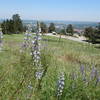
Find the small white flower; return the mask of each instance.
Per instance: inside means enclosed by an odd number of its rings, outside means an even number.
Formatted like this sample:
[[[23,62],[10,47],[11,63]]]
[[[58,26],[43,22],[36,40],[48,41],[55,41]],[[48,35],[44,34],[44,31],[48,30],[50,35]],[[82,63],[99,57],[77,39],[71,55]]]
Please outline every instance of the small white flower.
[[[32,52],[30,54],[32,57]]]
[[[32,90],[34,88],[30,85],[28,85],[28,88]]]
[[[37,79],[41,79],[42,75],[43,75],[43,71],[37,71],[36,73],[36,77]]]
[[[38,61],[40,58],[38,55],[37,57]]]
[[[1,36],[1,39],[3,39],[3,36]]]
[[[62,93],[64,91],[61,90],[58,92]]]
[[[28,33],[25,33],[25,36],[28,36]]]
[[[33,45],[35,42],[36,41],[32,41]]]

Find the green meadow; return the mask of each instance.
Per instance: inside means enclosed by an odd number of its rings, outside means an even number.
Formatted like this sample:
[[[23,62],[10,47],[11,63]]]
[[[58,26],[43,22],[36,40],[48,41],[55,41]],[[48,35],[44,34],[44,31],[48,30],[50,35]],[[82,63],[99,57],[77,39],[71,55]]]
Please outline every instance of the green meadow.
[[[20,52],[22,41],[23,43],[24,35],[20,34],[19,35],[13,34],[15,35],[4,35],[4,39],[3,42],[4,46],[2,52],[0,52],[0,100],[100,100],[100,84],[96,85],[95,84],[95,78],[92,82],[90,79],[90,75],[92,67],[95,66],[99,72],[100,70],[100,50],[99,46],[94,45],[87,43],[81,43],[65,39],[61,39],[59,42],[59,38],[48,36],[42,36],[43,40],[42,41],[42,62],[44,66],[42,67],[47,67],[46,73],[45,74],[41,81],[40,82],[39,87],[38,89],[38,84],[39,82],[35,79],[34,74],[34,67],[32,62],[32,58],[30,54],[30,50],[26,50],[22,53],[23,52]],[[60,72],[64,72],[65,76],[65,84],[64,88],[63,95],[59,98],[56,97],[57,89],[57,83],[58,77]],[[80,68],[81,65],[84,65],[87,77],[87,81],[90,83],[86,83],[81,79]],[[71,74],[74,74],[72,73],[76,73],[79,77],[73,82],[71,78]],[[72,88],[73,83],[76,83],[75,88]],[[30,89],[29,85],[30,86],[32,87]]]

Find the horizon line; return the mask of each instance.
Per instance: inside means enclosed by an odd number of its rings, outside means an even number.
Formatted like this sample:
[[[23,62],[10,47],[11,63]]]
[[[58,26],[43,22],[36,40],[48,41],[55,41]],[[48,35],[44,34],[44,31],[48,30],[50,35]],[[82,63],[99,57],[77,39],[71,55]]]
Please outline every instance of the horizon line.
[[[21,18],[21,20],[25,20],[36,21],[60,21],[73,22],[96,22],[97,23],[98,22],[99,24],[100,21],[96,21],[84,20],[68,20],[56,19],[27,19]],[[6,20],[11,18],[0,18],[0,20]]]

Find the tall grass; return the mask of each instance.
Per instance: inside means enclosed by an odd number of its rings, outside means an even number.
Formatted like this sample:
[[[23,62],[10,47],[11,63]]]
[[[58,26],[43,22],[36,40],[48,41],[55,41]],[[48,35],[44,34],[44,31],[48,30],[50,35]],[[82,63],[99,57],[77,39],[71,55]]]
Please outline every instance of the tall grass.
[[[99,69],[100,63],[100,50],[96,48],[95,47],[94,45],[90,46],[90,45],[71,41],[69,40],[62,39],[61,38],[60,43],[58,38],[43,36],[43,43],[45,42],[44,48],[41,52],[41,62],[45,70],[45,72],[42,78],[39,82],[39,85],[34,75],[35,71],[33,64],[32,58],[30,54],[30,51],[24,52],[20,52],[20,47],[23,39],[23,35],[5,35],[4,38],[4,51],[0,53],[0,100],[59,100],[57,99],[64,100],[99,100],[100,98],[100,84],[99,79],[100,71],[99,73],[100,67]],[[57,96],[59,73],[61,73],[64,72],[64,88],[62,94],[59,99]],[[95,72],[92,66],[96,66],[94,68],[96,69]],[[91,80],[91,73],[94,76]],[[96,71],[97,69],[98,77],[96,75]],[[37,89],[38,85],[41,88]]]

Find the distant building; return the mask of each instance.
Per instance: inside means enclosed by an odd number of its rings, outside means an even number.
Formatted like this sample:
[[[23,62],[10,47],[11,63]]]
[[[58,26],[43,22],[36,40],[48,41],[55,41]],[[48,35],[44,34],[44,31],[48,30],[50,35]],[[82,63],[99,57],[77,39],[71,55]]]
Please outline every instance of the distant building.
[[[84,30],[78,29],[74,29],[74,33],[79,34],[77,35],[81,35],[84,34]]]

